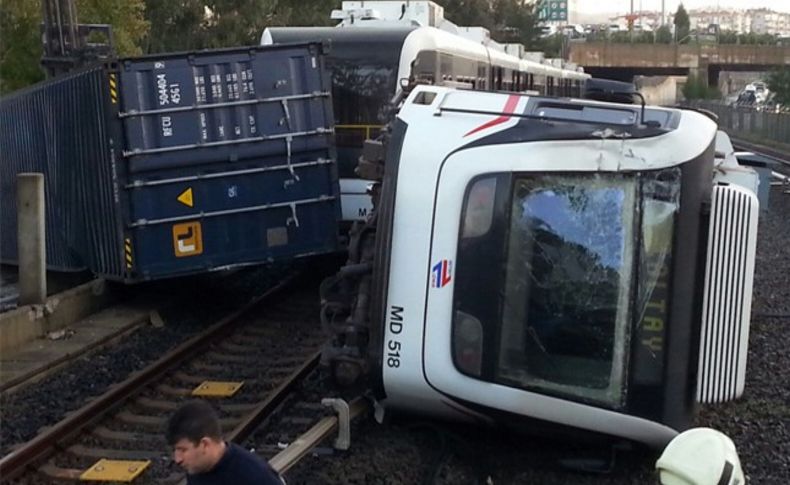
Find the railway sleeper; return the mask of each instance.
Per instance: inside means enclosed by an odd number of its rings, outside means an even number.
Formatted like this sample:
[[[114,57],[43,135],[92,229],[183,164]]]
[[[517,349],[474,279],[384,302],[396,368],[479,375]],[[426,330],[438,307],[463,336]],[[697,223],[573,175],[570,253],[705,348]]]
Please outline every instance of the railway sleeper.
[[[216,350],[211,350],[204,355],[204,358],[211,361],[215,361],[231,363],[248,364],[252,364],[257,363],[259,356],[255,355],[248,356],[246,355],[239,355],[226,353]]]
[[[117,449],[101,448],[91,447],[77,444],[66,448],[67,452],[75,456],[87,458],[102,459],[102,458],[116,460],[159,460],[163,455],[163,450],[137,450]]]
[[[259,384],[259,379],[253,378],[238,378],[235,376],[231,379],[220,379],[216,376],[209,376],[201,375],[197,376],[178,371],[173,374],[174,378],[180,381],[191,384],[199,385],[206,381],[229,380],[237,380],[244,381],[245,385],[250,386],[255,386]]]
[[[168,412],[173,412],[178,408],[181,403],[177,402],[144,397],[138,397],[135,402],[141,406],[152,410]],[[243,414],[248,413],[256,408],[256,404],[239,404],[221,403],[216,406],[225,413],[232,414]]]

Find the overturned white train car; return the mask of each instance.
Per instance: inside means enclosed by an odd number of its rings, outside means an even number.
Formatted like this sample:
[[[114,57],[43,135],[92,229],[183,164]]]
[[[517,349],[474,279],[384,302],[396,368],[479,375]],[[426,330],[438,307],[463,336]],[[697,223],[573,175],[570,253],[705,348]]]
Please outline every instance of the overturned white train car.
[[[364,374],[383,408],[489,422],[521,423],[533,429],[551,428],[626,439],[660,447],[691,424],[696,402],[723,402],[740,396],[744,387],[758,212],[754,191],[727,182],[727,168],[715,165],[716,122],[695,111],[514,94],[466,91],[421,85],[405,101],[384,143],[368,143],[364,163],[383,163],[375,213],[355,233],[348,267],[324,286],[325,321],[336,335],[324,358],[340,380],[351,381]]]

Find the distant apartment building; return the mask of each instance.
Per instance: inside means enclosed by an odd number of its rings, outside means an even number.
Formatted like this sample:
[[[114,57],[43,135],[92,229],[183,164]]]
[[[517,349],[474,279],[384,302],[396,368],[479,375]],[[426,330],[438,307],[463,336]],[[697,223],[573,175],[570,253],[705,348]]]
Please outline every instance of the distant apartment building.
[[[777,12],[766,8],[744,10],[724,9],[714,9],[713,8],[689,10],[690,25],[692,29],[705,30],[711,25],[718,25],[721,31],[733,31],[740,34],[751,33],[790,36],[790,14]]]

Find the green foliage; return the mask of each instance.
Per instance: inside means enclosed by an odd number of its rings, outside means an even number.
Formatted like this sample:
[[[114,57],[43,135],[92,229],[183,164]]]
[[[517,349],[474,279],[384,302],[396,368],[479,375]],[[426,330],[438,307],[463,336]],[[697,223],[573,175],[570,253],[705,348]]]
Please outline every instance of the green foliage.
[[[278,25],[301,26],[332,26],[337,23],[329,17],[332,10],[340,8],[340,1],[330,0],[283,0],[278,3],[277,16],[273,20],[279,22]]]
[[[542,50],[547,58],[556,58],[561,56],[565,46],[566,38],[560,33],[558,33],[553,35],[542,38],[538,44],[540,50]]]
[[[460,25],[468,25],[481,26],[494,31],[495,23],[494,15],[491,3],[487,0],[446,0],[444,3],[445,17],[454,23]]]
[[[492,35],[497,42],[520,43],[531,49],[538,45],[539,33],[536,8],[537,2],[524,4],[521,0],[494,0],[492,14],[494,25]]]
[[[746,34],[739,34],[737,42],[738,44],[755,45],[776,45],[778,40],[776,36],[769,34],[758,34],[750,32]]]
[[[688,100],[693,100],[708,99],[708,100],[721,99],[722,95],[718,88],[709,86],[706,79],[697,77],[693,75],[689,75],[687,81],[682,90],[683,96]]]
[[[147,53],[174,51],[194,50],[200,48],[203,44],[202,24],[204,17],[204,3],[199,0],[146,0],[146,18],[150,25],[150,29],[141,46],[143,51]]]
[[[671,30],[667,24],[658,28],[655,32],[655,42],[661,44],[671,44],[673,39]]]
[[[690,20],[687,12],[682,3],[678,7],[674,17],[675,34],[675,38],[678,43],[684,43],[686,42],[685,38],[689,35],[690,29]]]
[[[557,41],[539,39],[539,31],[537,23],[537,15],[534,4],[516,0],[447,0],[442,3],[445,10],[445,17],[457,25],[481,26],[489,30],[493,39],[499,42],[524,44],[529,49],[554,49]]]
[[[144,50],[149,53],[204,49],[258,44],[262,33],[266,27],[287,25],[294,26],[326,26],[334,23],[329,16],[332,8],[339,8],[339,1],[329,0],[180,0],[175,4],[169,0],[145,0],[151,28],[150,34],[144,43]]]
[[[267,26],[335,25],[329,16],[332,9],[340,7],[340,0],[75,0],[80,23],[112,24],[115,48],[120,56],[132,56],[146,53],[167,52],[258,44],[262,32]],[[7,92],[43,79],[39,65],[42,49],[40,36],[41,0],[0,0],[0,92]],[[522,0],[448,0],[444,6],[447,18],[460,25],[478,25],[489,29],[494,39],[501,42],[516,42],[524,44],[530,49],[545,48],[551,56],[559,55],[563,47],[563,36],[539,40],[535,8],[533,4],[524,5]]]
[[[0,94],[5,94],[42,80],[45,74],[39,67],[39,62],[42,52],[42,47],[40,35],[41,13],[41,8],[38,0],[1,0],[0,5]]]
[[[720,32],[718,37],[720,44],[738,44],[738,33],[734,31],[726,30]]]
[[[0,48],[0,92],[4,94],[42,80],[45,75],[39,66],[43,48],[41,37],[42,9],[40,0],[1,0],[0,5],[0,30],[2,34]],[[145,6],[143,0],[77,0],[77,18],[80,23],[112,24],[115,47],[118,53],[125,56],[142,54],[140,43],[147,33],[149,25],[145,18]]]
[[[790,106],[790,67],[786,66],[775,70],[770,73],[766,81],[769,90],[774,93],[774,101],[784,106]]]
[[[631,33],[623,31],[619,31],[617,32],[612,32],[609,37],[609,41],[616,43],[627,43],[631,41]]]
[[[77,0],[76,5],[79,23],[88,24],[92,23],[101,24],[111,24],[115,48],[119,56],[134,56],[143,53],[139,45],[148,32],[151,24],[145,19],[145,7],[144,0]]]
[[[276,4],[267,0],[214,0],[204,2],[206,16],[203,21],[203,37],[202,48],[214,48],[257,44],[264,26],[274,17]]]

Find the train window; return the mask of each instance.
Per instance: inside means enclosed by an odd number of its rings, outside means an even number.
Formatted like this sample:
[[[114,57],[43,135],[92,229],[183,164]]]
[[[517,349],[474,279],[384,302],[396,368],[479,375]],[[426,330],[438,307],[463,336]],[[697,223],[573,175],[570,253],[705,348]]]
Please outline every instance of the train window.
[[[605,174],[492,174],[472,181],[466,193],[457,253],[452,330],[453,363],[460,372],[477,379],[615,409],[623,407],[628,387],[659,386],[664,374],[664,342],[676,221],[680,198],[680,169],[629,175]]]
[[[633,125],[637,119],[637,114],[632,110],[621,109],[601,108],[592,106],[574,105],[558,105],[554,103],[547,104],[542,103],[535,108],[534,113],[538,116],[559,119],[586,121],[592,121],[597,123],[601,123],[621,125]]]
[[[673,168],[646,175],[642,188],[642,233],[638,271],[640,283],[635,310],[636,320],[635,334],[633,339],[635,347],[631,379],[637,385],[649,385],[656,386],[661,384],[664,366],[664,346],[666,327],[665,323],[670,315],[668,302],[671,271],[672,249],[676,216],[679,209],[680,187],[680,169]]]
[[[625,386],[625,371],[630,325],[630,300],[633,276],[635,180],[611,176],[544,176],[517,180],[514,185],[506,259],[499,355],[495,380],[524,388],[567,395],[616,407],[622,404]]]
[[[534,78],[534,84],[532,89],[542,94],[547,94],[545,83],[546,77],[542,75],[535,75]]]
[[[429,105],[433,102],[436,97],[436,93],[427,91],[421,91],[414,97],[413,104]]]
[[[341,177],[355,177],[354,170],[365,138],[375,137],[383,124],[387,122],[389,114],[388,102],[396,90],[398,62],[400,54],[400,43],[378,43],[375,50],[366,45],[339,44],[333,45],[332,54],[326,58],[327,67],[332,75],[332,85],[333,107],[336,125],[335,141],[338,153],[339,173]]]

